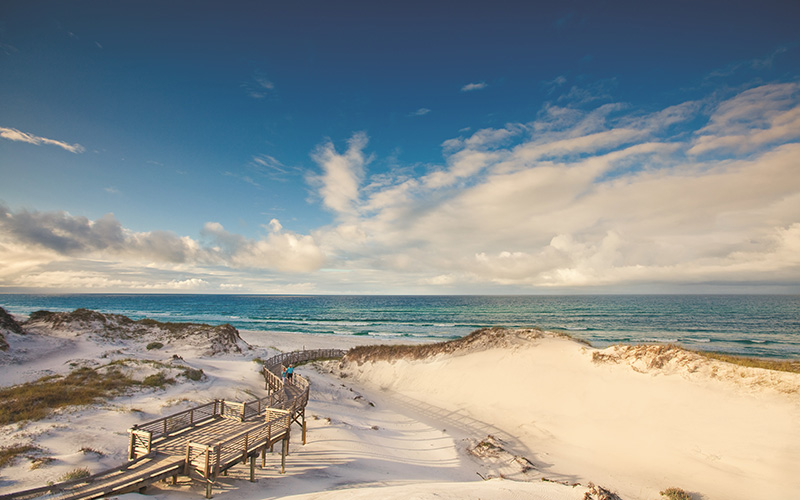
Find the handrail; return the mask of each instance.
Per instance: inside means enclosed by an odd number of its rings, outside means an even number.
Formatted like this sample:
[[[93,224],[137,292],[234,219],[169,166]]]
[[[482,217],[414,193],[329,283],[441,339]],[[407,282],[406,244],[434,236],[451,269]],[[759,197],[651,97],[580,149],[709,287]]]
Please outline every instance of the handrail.
[[[154,457],[152,446],[154,441],[217,418],[233,418],[243,422],[264,413],[264,425],[228,437],[214,445],[202,444],[192,441],[187,444],[186,455],[181,467],[187,475],[191,468],[200,473],[207,482],[207,497],[220,467],[220,459],[238,450],[223,451],[242,440],[244,444],[241,456],[244,461],[253,449],[265,448],[275,438],[285,436],[281,471],[288,448],[288,436],[291,423],[298,421],[298,414],[303,416],[303,439],[305,443],[305,420],[304,411],[309,398],[310,382],[297,374],[294,385],[298,391],[285,391],[280,374],[285,364],[321,359],[342,357],[346,351],[339,349],[319,349],[289,352],[280,354],[266,360],[262,371],[270,395],[245,402],[217,400],[190,408],[155,420],[135,425],[130,429],[129,461],[123,465],[97,473],[85,478],[77,479],[33,489],[0,495],[0,500],[19,500],[35,498],[48,493],[67,493],[78,490],[84,486],[96,483],[104,476],[126,471],[142,461]],[[203,457],[202,469],[191,465]]]
[[[16,492],[0,495],[0,500],[19,500],[39,497],[48,493],[55,494],[69,493],[70,490],[80,488],[80,485],[96,483],[98,479],[115,473],[125,471],[139,464],[139,462],[152,457],[148,455],[140,457],[134,460],[124,463],[123,465],[102,471],[83,478],[74,479],[42,487]]]
[[[214,417],[218,416],[217,400],[187,409],[158,419],[140,424],[135,424],[131,429],[138,430],[146,430],[151,432],[153,439],[179,431]]]

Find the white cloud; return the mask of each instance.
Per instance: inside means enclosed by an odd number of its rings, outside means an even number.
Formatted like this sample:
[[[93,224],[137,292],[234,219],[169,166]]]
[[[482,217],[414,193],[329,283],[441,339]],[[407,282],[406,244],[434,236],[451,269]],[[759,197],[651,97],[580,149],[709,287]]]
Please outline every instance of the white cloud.
[[[795,141],[800,134],[800,83],[765,85],[748,90],[718,105],[712,114],[708,125],[698,131],[694,144],[689,151],[690,154],[701,154],[711,152],[724,152],[743,153],[752,151],[766,145]]]
[[[13,128],[0,127],[0,137],[13,141],[24,142],[35,145],[54,145],[72,153],[83,153],[86,149],[79,144],[69,144],[65,142],[46,138],[23,132]]]
[[[469,92],[486,88],[488,85],[484,82],[478,82],[476,83],[471,83],[464,85],[461,89],[462,92]]]
[[[242,86],[246,91],[250,97],[259,100],[261,100],[271,95],[275,89],[275,84],[264,76],[260,74],[256,74],[253,79],[242,84]]]
[[[288,176],[292,174],[295,169],[288,167],[274,157],[266,154],[262,154],[253,157],[250,164],[259,174],[264,175],[273,180],[285,180]]]
[[[323,206],[334,213],[334,222],[301,235],[288,230],[276,218],[263,225],[264,234],[254,239],[231,233],[216,221],[205,224],[200,240],[161,231],[138,233],[126,229],[111,214],[95,221],[61,212],[0,211],[0,287],[32,285],[102,289],[139,289],[150,283],[164,291],[182,286],[223,290],[222,283],[236,283],[240,291],[276,292],[291,286],[309,292],[471,292],[605,286],[770,283],[795,286],[800,282],[800,181],[797,171],[800,143],[798,84],[770,84],[743,91],[710,107],[701,101],[682,102],[662,110],[643,112],[615,102],[584,111],[573,106],[548,104],[532,121],[482,129],[442,143],[444,162],[421,173],[403,165],[369,177],[366,133],[354,133],[342,153],[328,140],[311,152],[319,174],[308,177]],[[265,169],[274,163],[264,156]]]
[[[428,114],[432,111],[430,109],[426,108],[423,107],[409,114],[409,116],[423,116]]]
[[[328,141],[317,148],[312,155],[312,159],[316,162],[323,171],[321,175],[310,177],[310,181],[319,187],[319,193],[325,205],[338,214],[351,214],[355,212],[359,197],[359,189],[365,174],[365,165],[368,160],[363,151],[369,141],[366,133],[360,132],[353,135],[348,142],[348,150],[343,154],[338,154],[332,142]]]
[[[588,111],[550,106],[534,122],[484,130],[443,143],[447,165],[416,179],[407,179],[371,193],[369,201],[344,226],[316,231],[315,236],[329,255],[344,255],[338,264],[358,274],[365,268],[401,281],[412,275],[423,285],[479,287],[479,283],[521,287],[610,286],[645,283],[745,282],[764,278],[782,282],[800,282],[800,268],[794,255],[800,223],[800,176],[796,176],[796,158],[800,158],[800,131],[793,126],[800,104],[788,87],[752,89],[719,104],[708,125],[696,136],[672,128],[700,119],[701,103],[688,101],[647,115],[615,103]],[[761,149],[740,159],[698,159],[692,154],[700,136],[723,137],[732,130],[748,131]],[[781,139],[760,140],[760,134]]]
[[[279,221],[273,219],[269,225],[271,233],[259,239],[249,239],[227,232],[220,223],[210,222],[204,226],[203,233],[210,243],[203,244],[191,238],[164,231],[137,233],[124,228],[111,214],[95,221],[63,212],[44,213],[23,211],[13,212],[0,206],[0,259],[5,263],[0,272],[0,286],[46,286],[75,289],[82,287],[141,288],[147,283],[130,277],[141,272],[120,272],[117,267],[99,263],[123,263],[141,270],[142,266],[162,274],[179,269],[185,270],[190,276],[168,280],[150,279],[161,289],[211,287],[211,283],[203,277],[190,275],[218,266],[230,269],[258,269],[282,273],[309,273],[322,267],[325,257],[313,237],[285,231]],[[84,262],[92,262],[91,270],[82,268]],[[98,271],[97,267],[108,267],[107,273]],[[67,278],[71,272],[74,279]]]

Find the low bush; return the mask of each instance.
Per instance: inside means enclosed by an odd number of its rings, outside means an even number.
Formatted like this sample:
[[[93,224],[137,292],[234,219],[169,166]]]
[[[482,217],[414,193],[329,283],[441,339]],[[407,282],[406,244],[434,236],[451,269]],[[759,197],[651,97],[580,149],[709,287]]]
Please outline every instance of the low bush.
[[[183,373],[184,377],[192,381],[198,381],[202,379],[204,375],[203,369],[186,368]]]
[[[166,385],[174,383],[175,381],[174,379],[167,377],[166,373],[162,371],[148,376],[142,381],[142,386],[163,388]]]
[[[147,350],[160,349],[164,347],[164,344],[160,342],[150,342],[146,347]]]

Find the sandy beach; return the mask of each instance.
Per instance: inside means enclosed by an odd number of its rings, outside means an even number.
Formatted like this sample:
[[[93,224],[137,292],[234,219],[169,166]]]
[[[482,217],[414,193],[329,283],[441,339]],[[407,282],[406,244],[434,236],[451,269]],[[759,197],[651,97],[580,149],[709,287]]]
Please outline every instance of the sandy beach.
[[[285,474],[279,474],[275,455],[250,484],[247,467],[235,468],[215,485],[214,498],[260,499],[419,498],[530,498],[556,500],[599,498],[597,484],[624,499],[658,499],[665,488],[678,487],[697,499],[788,499],[800,490],[800,480],[795,473],[800,465],[800,375],[736,366],[665,346],[593,348],[561,336],[532,330],[492,333],[457,349],[417,359],[413,356],[320,362],[301,366],[297,372],[313,382],[308,409],[308,444],[293,440]],[[72,370],[78,365],[97,366],[114,359],[170,360],[179,355],[181,365],[203,370],[204,378],[153,389],[141,389],[102,403],[59,410],[42,420],[0,426],[3,445],[32,444],[38,449],[0,469],[0,494],[41,486],[80,466],[96,472],[125,462],[128,427],[216,398],[245,401],[265,392],[257,360],[286,351],[387,343],[369,338],[240,332],[242,352],[209,354],[208,345],[174,342],[158,350],[147,350],[145,341],[111,339],[83,332],[40,329],[24,335],[5,333],[10,349],[0,354],[1,385],[5,387]],[[176,486],[159,483],[148,488],[145,495],[127,494],[125,498],[202,499],[203,488],[183,477]],[[44,458],[46,463],[32,470],[33,463]]]

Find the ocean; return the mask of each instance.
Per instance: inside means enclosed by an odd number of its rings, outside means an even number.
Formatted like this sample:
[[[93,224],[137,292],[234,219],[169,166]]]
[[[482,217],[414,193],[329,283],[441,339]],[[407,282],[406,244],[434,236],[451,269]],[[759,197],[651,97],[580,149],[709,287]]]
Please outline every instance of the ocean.
[[[0,306],[15,315],[27,315],[36,310],[67,311],[82,308],[128,316],[133,319],[149,318],[165,322],[229,323],[239,329],[257,332],[290,332],[335,336],[367,336],[379,338],[405,338],[411,341],[459,338],[479,328],[492,326],[531,327],[562,331],[599,347],[620,343],[673,343],[693,349],[780,359],[800,359],[800,295],[629,295],[519,296],[330,296],[87,294],[46,295],[0,294]]]

